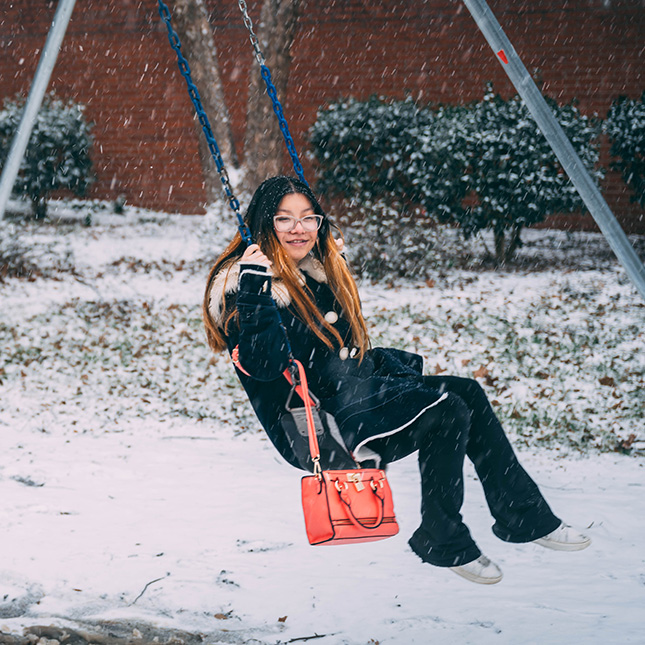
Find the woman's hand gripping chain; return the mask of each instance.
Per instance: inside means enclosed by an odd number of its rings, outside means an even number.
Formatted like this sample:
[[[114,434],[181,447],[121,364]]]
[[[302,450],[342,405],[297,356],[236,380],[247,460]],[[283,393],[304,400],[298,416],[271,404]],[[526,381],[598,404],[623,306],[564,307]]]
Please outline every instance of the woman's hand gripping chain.
[[[270,268],[273,263],[268,258],[261,250],[258,244],[250,244],[243,254],[241,260],[241,264],[253,264],[263,266]]]

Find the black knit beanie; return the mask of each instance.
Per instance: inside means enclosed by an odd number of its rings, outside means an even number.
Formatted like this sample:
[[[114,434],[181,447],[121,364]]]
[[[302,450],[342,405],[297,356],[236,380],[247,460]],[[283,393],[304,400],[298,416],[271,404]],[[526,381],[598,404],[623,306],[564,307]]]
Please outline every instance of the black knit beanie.
[[[277,176],[265,180],[256,190],[250,203],[245,216],[245,221],[249,227],[253,240],[257,241],[268,236],[273,229],[273,218],[282,199],[289,194],[300,193],[307,197],[311,203],[315,213],[324,216],[320,231],[321,235],[326,235],[329,227],[329,223],[325,214],[309,186],[298,178],[287,176]]]

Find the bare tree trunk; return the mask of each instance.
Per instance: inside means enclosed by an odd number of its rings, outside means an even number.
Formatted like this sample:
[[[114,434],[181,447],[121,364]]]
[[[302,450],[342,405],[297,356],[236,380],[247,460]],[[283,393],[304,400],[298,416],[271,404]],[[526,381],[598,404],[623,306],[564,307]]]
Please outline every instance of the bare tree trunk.
[[[504,264],[505,252],[505,243],[506,243],[504,230],[494,230],[495,263],[496,266],[501,266]]]
[[[182,45],[182,52],[189,64],[193,81],[198,89],[203,107],[208,117],[215,138],[225,163],[238,166],[229,116],[224,97],[220,76],[216,49],[211,26],[203,0],[174,0],[172,17],[174,25]],[[199,120],[195,116],[195,126],[198,132],[199,142],[199,150],[207,197],[210,202],[221,197],[221,183]]]
[[[251,67],[244,153],[247,187],[252,191],[266,178],[281,173],[284,144],[278,121],[260,74],[259,67],[255,61]],[[278,98],[284,106],[291,62],[290,50],[296,29],[300,0],[264,0],[257,32],[259,42],[276,88]]]
[[[511,232],[509,241],[507,246],[505,258],[505,262],[509,262],[515,254],[516,250],[522,246],[521,236],[522,226],[513,226]]]
[[[521,237],[522,226],[513,226],[510,231],[510,236],[507,241],[504,230],[498,231],[494,231],[495,253],[495,262],[496,266],[503,266],[511,260],[518,248],[522,246]]]

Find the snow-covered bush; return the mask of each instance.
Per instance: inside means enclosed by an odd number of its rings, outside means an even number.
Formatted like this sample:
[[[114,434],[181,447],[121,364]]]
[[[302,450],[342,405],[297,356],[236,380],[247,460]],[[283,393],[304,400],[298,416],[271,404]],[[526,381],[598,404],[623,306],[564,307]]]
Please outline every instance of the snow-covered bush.
[[[621,96],[613,102],[604,123],[604,128],[612,142],[610,153],[615,159],[610,163],[613,169],[620,171],[626,184],[632,188],[634,193],[631,199],[645,208],[645,90],[639,99],[631,99]]]
[[[55,190],[66,189],[79,196],[83,196],[92,180],[90,152],[92,141],[90,132],[91,126],[85,119],[83,107],[71,100],[66,102],[51,95],[45,98],[37,117],[13,190],[14,194],[27,197],[30,201],[35,218],[43,218],[46,214],[48,195]],[[0,114],[0,163],[4,164],[22,116],[24,100],[6,100]]]
[[[421,209],[405,211],[389,206],[383,202],[377,203],[363,202],[359,205],[350,206],[349,211],[339,218],[346,242],[346,253],[351,266],[357,275],[374,280],[394,280],[401,278],[427,279],[437,269],[445,266],[449,261],[445,256],[441,227],[427,225],[427,219]]]
[[[508,261],[520,243],[520,234],[523,227],[542,221],[548,214],[570,212],[585,208],[547,142],[518,96],[505,101],[489,87],[483,100],[463,106],[419,106],[411,100],[392,101],[376,98],[361,102],[352,99],[334,104],[320,111],[310,134],[312,156],[317,163],[320,190],[331,195],[338,195],[348,202],[359,200],[385,203],[404,212],[421,206],[426,216],[416,217],[414,226],[419,231],[432,225],[432,221],[458,224],[466,238],[487,228],[495,233],[497,263]],[[574,105],[559,106],[550,102],[555,114],[585,164],[597,177],[600,171],[592,170],[598,158],[597,136],[599,128],[597,120],[582,116]],[[381,237],[371,239],[375,246],[381,245]]]
[[[450,132],[461,109],[454,107],[423,108],[410,99],[394,101],[373,97],[366,101],[348,100],[333,104],[318,113],[317,120],[310,131],[311,155],[317,162],[318,177],[317,188],[330,196],[339,196],[351,201],[385,202],[390,205],[403,208],[407,205],[452,208],[447,205],[464,198],[462,175],[463,161],[445,153],[444,146],[449,143]]]
[[[450,204],[458,203],[464,198],[463,185],[455,157],[443,154],[437,146],[424,145],[431,136],[439,136],[448,127],[458,108],[439,108],[437,112],[420,107],[411,100],[393,101],[373,97],[364,102],[353,99],[330,105],[328,109],[321,111],[310,133],[312,156],[318,160],[318,190],[330,197],[342,197],[344,213],[341,219],[347,239],[349,260],[357,274],[373,279],[407,277],[424,278],[441,261],[436,253],[439,248],[436,221],[428,217],[423,205],[432,204],[439,209],[451,209]]]
[[[457,222],[466,237],[485,229],[491,230],[495,237],[495,259],[500,264],[509,261],[521,243],[520,236],[523,228],[540,222],[552,213],[568,213],[584,210],[584,205],[573,185],[562,169],[553,151],[518,95],[506,101],[495,94],[490,85],[483,100],[471,104],[459,114],[463,120],[461,128],[454,131],[450,152],[468,160],[464,172],[470,198],[452,212],[439,212],[440,220]],[[602,170],[594,168],[598,161],[600,124],[596,119],[582,115],[574,104],[559,106],[552,100],[547,99],[554,114],[585,166],[597,180],[602,176]]]

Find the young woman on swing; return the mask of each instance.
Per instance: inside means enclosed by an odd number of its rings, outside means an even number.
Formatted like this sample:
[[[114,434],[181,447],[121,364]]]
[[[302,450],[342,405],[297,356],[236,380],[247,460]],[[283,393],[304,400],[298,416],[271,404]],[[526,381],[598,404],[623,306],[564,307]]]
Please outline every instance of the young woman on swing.
[[[290,464],[300,467],[280,422],[290,387],[282,374],[289,362],[289,342],[293,356],[304,365],[310,388],[326,412],[333,415],[348,450],[363,467],[380,467],[418,451],[421,480],[421,524],[408,541],[411,548],[425,563],[449,568],[471,581],[488,585],[501,581],[502,570],[480,552],[460,514],[463,498],[463,462],[466,455],[474,464],[494,520],[493,531],[502,540],[515,543],[534,542],[548,548],[570,551],[586,548],[591,540],[563,523],[552,512],[535,483],[522,468],[481,386],[475,380],[448,376],[423,376],[421,356],[393,349],[370,348],[357,288],[332,232],[333,227],[309,187],[297,178],[274,177],[259,185],[244,219],[256,243],[247,247],[239,232],[216,262],[208,278],[203,311],[209,346],[216,351],[239,349],[239,363],[247,373],[237,372],[259,419],[275,447]]]

